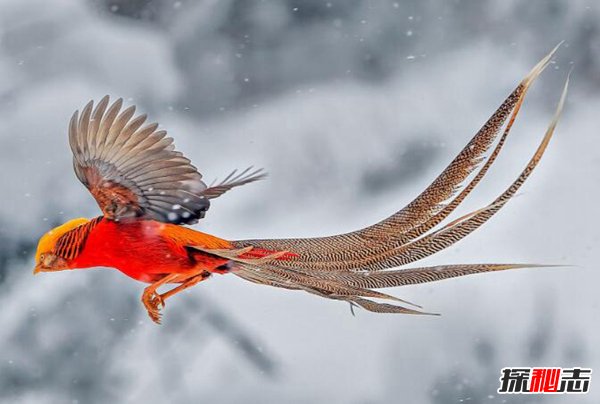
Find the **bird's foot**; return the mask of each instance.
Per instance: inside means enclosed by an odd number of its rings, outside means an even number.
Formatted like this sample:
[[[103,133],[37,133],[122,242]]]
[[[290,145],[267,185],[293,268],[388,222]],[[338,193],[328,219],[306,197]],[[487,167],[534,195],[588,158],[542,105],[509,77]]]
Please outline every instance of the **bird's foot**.
[[[165,307],[164,298],[154,290],[150,290],[146,289],[142,296],[142,302],[147,310],[149,317],[157,324],[161,324],[161,315],[160,310]]]

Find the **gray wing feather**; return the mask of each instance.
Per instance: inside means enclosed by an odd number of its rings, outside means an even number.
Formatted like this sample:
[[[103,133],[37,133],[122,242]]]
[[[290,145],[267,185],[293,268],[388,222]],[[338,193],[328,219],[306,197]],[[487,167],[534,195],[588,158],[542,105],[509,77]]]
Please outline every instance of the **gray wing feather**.
[[[202,194],[207,188],[200,173],[181,153],[174,150],[173,139],[163,130],[158,130],[158,123],[145,124],[146,115],[134,116],[136,110],[133,106],[121,111],[123,102],[120,98],[109,106],[109,97],[105,96],[96,106],[90,101],[81,112],[74,113],[69,125],[69,143],[73,153],[74,170],[80,181],[89,189],[107,218],[117,220],[127,217],[142,217],[169,223],[193,224],[203,217],[210,205],[208,197]]]

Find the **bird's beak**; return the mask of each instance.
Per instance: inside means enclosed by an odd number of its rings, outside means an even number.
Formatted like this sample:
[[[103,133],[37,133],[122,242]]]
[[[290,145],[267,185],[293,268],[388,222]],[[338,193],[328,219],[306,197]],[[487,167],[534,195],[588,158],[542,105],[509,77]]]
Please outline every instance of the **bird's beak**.
[[[41,272],[56,272],[65,270],[70,269],[65,259],[58,257],[51,257],[44,260],[38,262],[33,270],[33,275],[37,274]]]
[[[36,275],[42,272],[48,272],[59,271],[65,268],[55,269],[56,268],[46,266],[43,262],[41,263],[37,263],[33,270],[33,274]]]

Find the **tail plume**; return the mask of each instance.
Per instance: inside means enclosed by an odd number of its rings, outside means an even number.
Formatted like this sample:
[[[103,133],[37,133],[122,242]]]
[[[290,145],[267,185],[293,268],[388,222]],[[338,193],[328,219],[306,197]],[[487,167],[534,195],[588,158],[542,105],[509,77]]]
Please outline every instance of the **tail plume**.
[[[430,314],[398,304],[419,306],[373,289],[424,283],[472,274],[541,266],[533,264],[463,264],[391,270],[420,260],[448,247],[465,237],[487,221],[510,200],[536,167],[543,155],[554,132],[566,98],[568,83],[567,79],[555,113],[538,148],[516,180],[489,205],[442,225],[443,221],[456,209],[485,176],[503,147],[530,86],[549,63],[556,47],[535,66],[504,101],[479,131],[439,176],[424,191],[405,207],[384,220],[357,231],[328,237],[250,240],[233,241],[234,250],[202,250],[228,259],[235,263],[234,274],[251,282],[289,289],[302,290],[331,299],[346,301],[372,312],[415,314]],[[397,304],[379,303],[369,299],[383,299]],[[486,154],[495,143],[494,147],[486,158]]]

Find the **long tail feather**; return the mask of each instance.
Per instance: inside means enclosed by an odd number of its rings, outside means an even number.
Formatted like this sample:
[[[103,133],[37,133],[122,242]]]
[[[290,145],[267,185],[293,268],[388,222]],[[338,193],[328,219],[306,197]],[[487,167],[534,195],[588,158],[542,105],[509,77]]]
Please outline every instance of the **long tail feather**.
[[[304,282],[300,283],[292,282],[269,271],[259,270],[253,268],[247,264],[241,264],[233,273],[238,276],[254,283],[295,290],[303,290],[309,293],[333,300],[340,300],[359,305],[369,311],[382,313],[386,312],[390,313],[413,314],[433,314],[401,306],[375,302],[364,298],[368,297],[392,300],[397,302],[411,305],[419,308],[422,307],[408,301],[384,294],[373,294],[374,291],[364,288],[348,288],[348,283],[330,281],[328,285],[337,285],[334,289],[339,292],[341,290],[345,292],[349,290],[354,290],[354,293],[332,293],[329,286],[327,289]],[[317,279],[317,283],[321,284],[322,280]]]
[[[334,236],[314,238],[266,240],[240,240],[232,242],[232,249],[213,250],[194,246],[200,251],[227,259],[234,263],[232,273],[254,283],[295,290],[301,290],[331,299],[345,301],[373,312],[383,313],[432,314],[394,304],[376,302],[369,299],[380,299],[421,307],[375,289],[416,284],[480,273],[544,266],[532,264],[463,264],[390,270],[425,258],[450,246],[468,235],[488,220],[511,199],[537,166],[543,155],[554,132],[565,102],[569,80],[568,77],[555,113],[538,148],[524,169],[513,183],[489,205],[460,217],[435,230],[463,201],[487,173],[503,147],[530,86],[548,64],[556,49],[541,60],[504,102],[477,134],[432,184],[407,206],[386,219],[372,226],[350,233]],[[460,187],[478,167],[479,169],[461,191]],[[496,145],[487,158],[483,156],[497,140]],[[503,126],[502,136],[498,137]]]
[[[547,267],[551,267],[554,265],[522,264],[455,264],[453,265],[444,265],[428,267],[411,268],[389,271],[367,272],[346,272],[314,271],[311,275],[341,282],[354,287],[374,289],[412,285],[437,281],[479,273],[494,272],[513,269]]]
[[[274,283],[294,286],[313,291],[318,291],[331,297],[338,297],[341,299],[358,296],[376,298],[389,300],[411,304],[411,303],[384,293],[368,289],[358,288],[332,280],[324,279],[316,277],[292,270],[269,264],[269,260],[276,260],[275,255],[281,256],[279,254],[275,254],[266,261],[264,257],[254,259],[240,258],[238,254],[232,255],[224,250],[207,249],[199,246],[190,246],[190,247],[202,252],[229,259],[247,270],[254,270],[255,273],[254,278],[258,280],[262,278]]]
[[[561,114],[567,94],[569,80],[567,78],[557,109],[542,141],[527,165],[516,180],[498,197],[488,206],[475,212],[472,216],[468,215],[466,219],[446,226],[439,230],[415,241],[388,252],[383,256],[373,257],[369,260],[369,264],[355,263],[359,267],[365,269],[385,269],[408,264],[419,260],[445,249],[468,235],[487,221],[505,205],[515,194],[533,171],[541,159],[553,134]]]
[[[254,240],[243,240],[232,242],[237,246],[254,246],[275,250],[290,250],[302,256],[297,259],[291,259],[286,263],[286,267],[302,269],[315,263],[330,264],[338,261],[338,266],[329,266],[330,269],[336,269],[343,266],[349,260],[356,259],[358,254],[371,255],[389,250],[391,242],[395,246],[404,244],[423,234],[441,222],[463,201],[485,175],[502,148],[519,111],[525,96],[530,86],[548,64],[551,57],[557,49],[555,48],[535,66],[492,116],[484,126],[434,182],[410,204],[385,220],[367,228],[353,232],[335,236],[298,239]],[[497,137],[500,129],[509,116],[509,121],[500,140],[482,168],[466,187],[452,201],[445,205],[442,203],[457,191],[459,186],[473,171],[482,160],[482,156]]]

